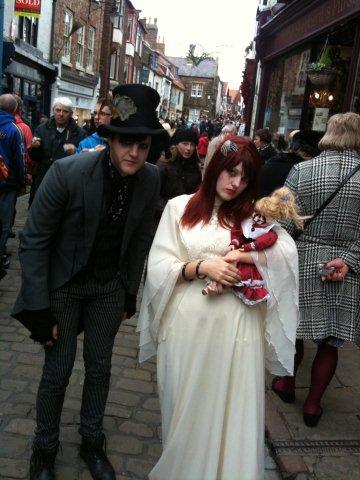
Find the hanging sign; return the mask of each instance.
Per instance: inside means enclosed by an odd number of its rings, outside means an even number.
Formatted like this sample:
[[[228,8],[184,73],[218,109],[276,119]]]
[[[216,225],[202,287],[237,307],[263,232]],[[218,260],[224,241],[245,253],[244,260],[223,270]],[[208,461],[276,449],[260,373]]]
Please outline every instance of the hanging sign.
[[[14,15],[18,16],[39,17],[41,12],[41,0],[15,0],[14,5]]]

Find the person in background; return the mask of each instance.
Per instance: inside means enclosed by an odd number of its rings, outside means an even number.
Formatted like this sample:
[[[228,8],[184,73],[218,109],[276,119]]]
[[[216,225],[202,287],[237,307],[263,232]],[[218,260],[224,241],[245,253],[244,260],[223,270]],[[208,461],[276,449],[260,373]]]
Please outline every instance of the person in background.
[[[94,121],[96,129],[101,125],[110,125],[112,119],[117,117],[117,112],[111,100],[107,99],[99,99],[95,106],[93,114]],[[102,150],[108,146],[108,143],[106,139],[101,137],[96,131],[90,135],[82,140],[80,142],[77,148],[77,153],[84,151]]]
[[[199,143],[197,149],[197,150],[202,168],[203,167],[204,161],[206,156],[209,143],[209,138],[206,132],[205,132],[200,135],[199,139]]]
[[[257,130],[254,134],[253,141],[258,150],[263,164],[270,158],[274,156],[277,153],[271,142],[272,138],[269,129],[264,128]]]
[[[0,265],[2,269],[7,269],[10,264],[9,258],[6,254],[6,245],[13,223],[16,202],[18,190],[24,186],[25,178],[25,151],[24,138],[22,132],[15,122],[15,116],[17,108],[17,102],[14,96],[10,94],[5,94],[0,96],[0,156],[7,172],[0,181],[0,223],[1,227],[0,246]]]
[[[73,111],[73,106],[71,100],[66,97],[60,97],[54,99],[53,108],[53,116],[45,123],[40,124],[36,129],[34,133],[30,155],[31,159],[37,163],[36,173],[33,179],[32,188],[30,195],[29,204],[31,204],[36,191],[39,187],[46,173],[55,160],[74,154],[79,143],[86,135],[85,131],[78,126],[72,117]]]
[[[297,335],[294,376],[274,377],[271,389],[285,402],[292,404],[295,400],[295,388],[296,374],[304,355],[304,340],[312,340],[317,346],[317,351],[311,367],[311,378],[310,389],[303,405],[303,420],[308,427],[316,427],[323,412],[321,400],[336,371],[338,356],[338,349],[347,341],[354,342],[360,346],[360,192],[360,115],[352,112],[330,116],[325,134],[318,144],[322,154],[310,160],[297,163],[290,172],[285,184],[297,197],[301,215],[310,216],[308,223],[300,234],[296,234],[296,228],[291,222],[284,225],[290,234],[295,236],[299,255],[299,298],[300,322],[297,331]],[[316,212],[347,178],[345,183],[328,205],[318,215]]]
[[[288,147],[288,143],[286,142],[285,137],[284,135],[277,132],[273,136],[273,144],[275,148],[278,153],[284,152],[286,151]]]
[[[15,120],[17,125],[22,132],[24,140],[25,152],[25,177],[26,183],[30,185],[32,182],[32,178],[36,164],[32,161],[29,154],[29,150],[31,149],[33,136],[31,129],[27,123],[23,121],[22,114],[23,102],[20,96],[14,94],[13,95],[17,102],[17,109],[15,113]]]
[[[207,153],[205,158],[204,161],[203,169],[205,170],[211,159],[215,151],[219,144],[223,142],[225,139],[230,137],[236,135],[236,128],[235,124],[231,123],[227,123],[221,130],[221,134],[216,137],[212,138],[212,139],[209,143],[207,150]]]
[[[155,215],[158,221],[164,208],[168,200],[182,194],[190,194],[195,192],[199,186],[202,178],[199,158],[197,153],[198,137],[194,130],[178,128],[171,139],[171,158],[162,157],[157,164],[159,169],[161,184],[159,209]]]
[[[294,165],[302,161],[307,160],[319,155],[320,151],[318,147],[318,143],[322,136],[321,132],[314,131],[298,130],[292,137],[292,142],[290,146],[290,151],[279,153],[269,159],[266,163],[262,165],[260,175],[260,186],[259,193],[260,197],[269,195],[275,190],[283,186],[290,171]]]

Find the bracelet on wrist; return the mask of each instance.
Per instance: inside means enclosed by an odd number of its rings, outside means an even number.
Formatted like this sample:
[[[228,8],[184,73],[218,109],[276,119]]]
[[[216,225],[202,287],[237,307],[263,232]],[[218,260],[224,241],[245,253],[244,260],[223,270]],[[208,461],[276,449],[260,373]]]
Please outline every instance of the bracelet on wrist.
[[[191,262],[185,262],[182,267],[181,274],[182,277],[185,281],[190,282],[194,280],[192,279],[190,279],[186,277],[186,269],[187,265]]]
[[[205,260],[199,260],[196,265],[195,274],[198,279],[205,279],[206,277],[206,275],[201,275],[199,271],[199,270],[201,263]]]

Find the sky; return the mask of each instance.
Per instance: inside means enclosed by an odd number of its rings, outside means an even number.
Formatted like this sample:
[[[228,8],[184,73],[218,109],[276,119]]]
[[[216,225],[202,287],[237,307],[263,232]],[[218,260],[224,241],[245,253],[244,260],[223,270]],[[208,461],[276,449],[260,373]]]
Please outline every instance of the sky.
[[[186,57],[190,44],[198,45],[199,49],[211,54],[219,59],[219,75],[221,80],[229,83],[229,87],[236,89],[240,86],[244,64],[245,49],[254,38],[255,30],[255,17],[257,4],[257,0],[174,0],[132,0],[133,6],[141,11],[140,18],[157,18],[158,31],[160,38],[165,40],[165,55]]]

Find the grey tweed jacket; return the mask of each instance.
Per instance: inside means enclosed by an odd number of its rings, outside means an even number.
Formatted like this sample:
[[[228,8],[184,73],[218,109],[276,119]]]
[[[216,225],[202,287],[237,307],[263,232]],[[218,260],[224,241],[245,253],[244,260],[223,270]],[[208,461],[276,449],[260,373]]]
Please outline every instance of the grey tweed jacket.
[[[26,224],[20,236],[20,259],[22,270],[22,286],[12,314],[16,315],[24,310],[39,310],[49,307],[49,293],[65,284],[86,264],[90,254],[99,222],[103,200],[103,175],[102,160],[104,152],[87,152],[58,160],[51,167],[40,186],[30,210]],[[158,202],[159,188],[159,178],[157,167],[146,163],[137,173],[133,194],[124,230],[123,241],[119,259],[119,272],[126,292],[136,294],[139,286],[146,256],[150,245],[154,211]]]
[[[299,256],[300,297],[299,301],[300,313],[300,323],[297,336],[304,339],[321,339],[332,336],[347,340],[360,342],[360,314],[360,170],[347,183],[319,216],[314,219],[297,241]],[[360,163],[360,157],[354,151],[325,151],[311,160],[299,163],[292,168],[285,183],[296,195],[302,215],[312,215],[339,185],[346,175]],[[335,258],[342,258],[351,269],[343,282],[322,282],[317,272],[317,265]],[[289,223],[284,226],[290,234],[294,233],[295,226]]]

